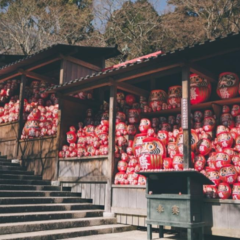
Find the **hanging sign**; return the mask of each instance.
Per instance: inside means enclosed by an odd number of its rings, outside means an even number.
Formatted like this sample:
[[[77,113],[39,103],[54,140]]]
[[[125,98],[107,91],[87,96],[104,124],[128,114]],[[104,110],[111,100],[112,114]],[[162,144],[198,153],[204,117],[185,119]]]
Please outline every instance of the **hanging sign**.
[[[188,98],[182,98],[181,101],[181,115],[182,115],[181,119],[182,125],[182,129],[188,129]]]

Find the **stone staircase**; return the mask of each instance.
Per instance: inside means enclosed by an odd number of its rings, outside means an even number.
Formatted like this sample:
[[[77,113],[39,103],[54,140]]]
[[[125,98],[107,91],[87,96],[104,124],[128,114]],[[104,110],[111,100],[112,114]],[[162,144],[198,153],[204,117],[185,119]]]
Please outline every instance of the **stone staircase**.
[[[80,193],[74,193],[67,191],[61,191],[60,186],[51,186],[51,181],[42,180],[41,176],[35,176],[33,172],[28,171],[17,163],[13,163],[4,156],[0,156],[0,239],[34,240],[39,239],[44,240],[73,238],[97,234],[113,233],[134,230],[131,226],[117,224],[116,218],[107,218],[103,217],[103,207],[92,204],[92,199],[82,199]]]

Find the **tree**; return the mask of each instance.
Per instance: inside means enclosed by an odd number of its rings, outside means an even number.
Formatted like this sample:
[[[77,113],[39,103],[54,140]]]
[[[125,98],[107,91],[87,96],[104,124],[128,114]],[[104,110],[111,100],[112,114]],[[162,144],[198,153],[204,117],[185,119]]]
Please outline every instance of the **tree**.
[[[198,29],[202,34],[203,39],[209,38],[208,39],[214,38],[220,35],[225,35],[231,32],[240,31],[240,25],[239,21],[240,15],[240,1],[236,0],[182,0],[169,0],[167,3],[175,5],[175,11],[174,13],[178,15],[181,20],[176,22],[181,29],[185,30],[184,24],[186,26],[189,19],[194,19],[195,24],[191,28],[193,31],[196,26]]]
[[[114,0],[110,2],[105,2],[105,11],[103,11],[105,18],[102,18],[103,22],[107,22],[106,26],[105,31],[102,36],[104,41],[107,45],[111,45],[118,44],[120,50],[124,53],[123,58],[118,60],[122,61],[147,54],[155,51],[159,50],[162,42],[161,33],[161,23],[160,18],[158,14],[150,3],[146,0],[138,0],[134,2],[130,1],[126,1],[122,4],[118,0]]]
[[[80,44],[82,45],[87,44],[93,31],[93,27],[91,23],[93,19],[92,6],[92,0],[23,0],[25,1],[17,0],[9,0],[11,1],[6,1],[1,5],[0,22],[0,46],[3,51],[26,54],[30,54],[55,43]]]

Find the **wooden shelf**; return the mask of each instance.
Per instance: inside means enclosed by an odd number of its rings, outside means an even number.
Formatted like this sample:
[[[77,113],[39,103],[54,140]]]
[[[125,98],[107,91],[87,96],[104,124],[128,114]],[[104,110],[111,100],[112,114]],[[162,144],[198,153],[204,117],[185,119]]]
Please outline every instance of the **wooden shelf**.
[[[19,140],[19,142],[25,142],[32,141],[36,141],[50,139],[56,138],[56,135],[52,136],[46,136],[37,138],[33,138],[29,139]]]
[[[220,105],[220,106],[227,105],[240,104],[240,97],[235,98],[222,100],[219,100],[202,103],[194,105],[191,105],[191,110],[200,110],[211,109],[213,105],[213,104]],[[181,113],[181,108],[174,108],[176,109],[172,109],[162,110],[158,112],[142,113],[141,114],[142,117],[156,117],[164,115],[169,115],[174,114]]]
[[[18,121],[12,121],[14,122],[1,123],[0,126],[1,128],[1,126],[5,126],[15,124],[20,122]]]
[[[103,155],[99,156],[94,156],[84,157],[78,158],[80,157],[70,158],[59,158],[59,161],[80,161],[85,160],[83,161],[88,160],[93,160],[104,159],[108,159],[108,155]]]
[[[113,183],[112,187],[115,188],[124,188],[139,189],[146,189],[146,186],[144,185],[114,185]]]
[[[158,112],[154,112],[144,113],[142,111],[141,116],[144,117],[156,117],[164,115],[168,115],[173,114],[181,113],[181,108],[174,108],[176,109],[172,109],[162,110]]]

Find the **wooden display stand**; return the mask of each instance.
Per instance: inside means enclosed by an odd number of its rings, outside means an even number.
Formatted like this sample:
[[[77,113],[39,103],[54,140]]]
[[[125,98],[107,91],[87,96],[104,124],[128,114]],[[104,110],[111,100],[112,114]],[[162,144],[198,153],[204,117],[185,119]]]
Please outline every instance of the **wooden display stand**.
[[[41,52],[22,62],[17,63],[0,70],[0,82],[17,77],[21,77],[21,92],[23,93],[25,78],[47,81],[57,85],[49,89],[47,93],[55,93],[60,100],[60,122],[58,134],[55,138],[36,139],[23,142],[19,140],[22,127],[21,116],[18,123],[13,123],[14,129],[7,125],[0,126],[6,133],[0,139],[0,149],[6,144],[10,143],[26,150],[22,157],[27,163],[32,156],[31,170],[39,171],[39,164],[35,160],[39,151],[39,146],[43,147],[42,151],[46,154],[49,150],[48,141],[54,141],[54,155],[49,162],[57,163],[48,167],[49,174],[42,176],[52,180],[58,179],[73,185],[81,184],[73,190],[84,192],[83,196],[96,199],[94,203],[100,203],[105,205],[105,210],[117,213],[118,222],[129,224],[145,226],[146,210],[146,200],[144,196],[144,186],[112,186],[117,164],[114,158],[115,140],[116,94],[118,90],[137,95],[148,97],[152,89],[162,89],[167,92],[170,86],[183,84],[183,105],[185,110],[179,108],[147,113],[142,113],[142,117],[151,118],[181,113],[184,120],[183,132],[184,140],[184,168],[190,168],[190,112],[196,110],[213,109],[218,121],[221,114],[221,105],[240,104],[240,97],[224,100],[220,100],[216,94],[217,77],[224,69],[240,74],[238,61],[240,54],[240,34],[233,34],[226,38],[222,38],[171,52],[157,56],[147,57],[120,67],[103,71],[104,65],[104,60],[119,53],[115,48],[91,48],[72,46],[57,46]],[[109,155],[102,157],[90,157],[79,159],[58,159],[57,152],[65,142],[65,135],[70,125],[76,125],[78,121],[83,119],[85,111],[88,107],[99,106],[103,99],[107,100],[110,106],[109,117],[110,128],[109,133]],[[189,101],[189,72],[198,74],[212,82],[212,94],[208,102],[190,106]],[[172,193],[177,200],[184,198],[186,206],[191,207],[191,198],[196,196],[186,184],[186,180],[190,185],[195,184],[196,177],[190,177],[184,178],[182,188],[179,192]],[[223,204],[220,200],[212,201],[204,200],[204,219],[208,224],[208,233],[217,235],[215,230],[211,230],[211,226],[216,223],[206,212],[214,212],[216,205],[221,208]],[[94,91],[97,100],[91,102],[74,98],[69,95],[83,91]],[[236,220],[232,224],[225,220],[226,236],[240,236],[240,233],[233,234],[232,227],[236,233],[239,228]],[[159,195],[155,188],[146,192],[153,191],[152,195],[148,195],[150,201],[154,200],[154,191]],[[17,141],[13,144],[14,132],[17,128],[16,137]],[[188,215],[188,223],[193,221],[193,215]],[[20,92],[20,101],[22,107],[24,97]],[[105,98],[100,97],[103,91],[107,92]],[[233,206],[232,200],[228,200],[229,206]],[[197,188],[200,194],[200,182]],[[218,215],[218,219],[224,218],[222,215]],[[220,229],[222,225],[218,224],[216,228]],[[98,197],[102,192],[105,196]],[[20,107],[21,111],[20,117],[24,108]],[[9,127],[11,132],[8,139]],[[234,209],[230,214],[234,215]],[[181,191],[182,196],[178,195]],[[18,155],[14,153],[14,157]]]

